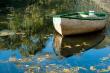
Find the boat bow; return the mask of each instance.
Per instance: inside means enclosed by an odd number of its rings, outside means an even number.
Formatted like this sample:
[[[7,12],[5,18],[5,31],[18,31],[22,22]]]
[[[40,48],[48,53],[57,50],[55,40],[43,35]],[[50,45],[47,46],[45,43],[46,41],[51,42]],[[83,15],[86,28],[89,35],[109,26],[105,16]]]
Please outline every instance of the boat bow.
[[[56,31],[62,35],[61,22],[61,18],[59,17],[53,17],[53,23],[54,27],[56,30]]]

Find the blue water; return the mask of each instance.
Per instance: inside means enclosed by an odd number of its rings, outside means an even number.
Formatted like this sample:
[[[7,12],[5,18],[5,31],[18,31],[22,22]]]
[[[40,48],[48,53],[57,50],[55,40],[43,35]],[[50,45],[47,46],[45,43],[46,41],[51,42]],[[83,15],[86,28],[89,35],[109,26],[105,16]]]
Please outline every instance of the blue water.
[[[68,68],[70,69],[74,68],[78,68],[78,73],[97,73],[99,70],[104,69],[108,69],[108,68],[110,65],[110,46],[107,42],[106,45],[103,47],[101,47],[97,49],[97,47],[94,47],[87,50],[79,53],[77,54],[75,54],[69,57],[60,58],[60,57],[56,55],[53,47],[54,40],[53,39],[53,35],[49,36],[47,40],[46,39],[45,44],[41,51],[38,52],[33,55],[26,56],[22,54],[19,47],[16,47],[16,49],[1,49],[0,52],[0,73],[45,73],[46,69],[45,71],[47,65],[51,65],[52,64],[56,65],[59,69],[60,71],[60,67],[62,69]],[[95,68],[97,70],[90,70],[91,66]],[[50,57],[49,59],[44,56],[48,53],[49,57]],[[37,72],[37,67],[40,66],[40,70],[38,71]],[[103,73],[109,73],[110,71],[110,70],[107,71]],[[39,56],[41,59],[41,61],[38,60]],[[104,42],[104,40],[99,44],[97,46]],[[14,60],[10,59],[12,58],[16,59]],[[24,51],[23,51],[24,53],[26,52]]]

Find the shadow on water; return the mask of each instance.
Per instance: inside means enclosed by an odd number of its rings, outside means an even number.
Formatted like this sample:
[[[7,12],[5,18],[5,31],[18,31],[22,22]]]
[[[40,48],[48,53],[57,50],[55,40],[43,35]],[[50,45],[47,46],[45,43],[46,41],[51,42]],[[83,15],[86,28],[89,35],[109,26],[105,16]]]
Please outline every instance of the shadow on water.
[[[73,55],[78,54],[85,51],[90,49],[96,46],[100,43],[102,42],[100,41],[103,41],[105,37],[104,30],[100,30],[102,31],[99,31],[91,33],[83,34],[75,35],[65,36],[63,37],[56,32],[55,34],[54,41],[54,46],[56,54],[60,56],[61,55],[65,57],[68,57]]]

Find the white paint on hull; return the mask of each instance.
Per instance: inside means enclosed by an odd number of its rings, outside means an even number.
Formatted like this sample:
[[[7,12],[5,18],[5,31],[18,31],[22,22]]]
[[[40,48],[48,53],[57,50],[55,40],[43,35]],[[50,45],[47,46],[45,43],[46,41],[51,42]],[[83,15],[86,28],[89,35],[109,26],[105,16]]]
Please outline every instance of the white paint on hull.
[[[56,30],[56,31],[62,35],[61,22],[61,18],[59,17],[53,17],[53,23],[54,27]]]
[[[90,32],[96,31],[101,29],[105,27],[105,24],[106,20],[92,20],[94,21],[90,20],[82,20],[72,19],[64,18],[56,17],[54,18],[53,19],[53,24],[55,29],[59,34],[64,35],[78,34]]]

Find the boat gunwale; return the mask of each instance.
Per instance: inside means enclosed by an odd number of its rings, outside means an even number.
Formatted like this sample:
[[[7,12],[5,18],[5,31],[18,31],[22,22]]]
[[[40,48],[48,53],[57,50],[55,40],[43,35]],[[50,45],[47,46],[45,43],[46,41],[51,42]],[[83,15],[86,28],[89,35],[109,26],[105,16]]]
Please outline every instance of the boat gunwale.
[[[89,12],[73,12],[75,13],[70,13],[66,14],[65,12],[65,14],[61,14],[53,16],[54,17],[66,18],[71,19],[84,20],[106,20],[108,18],[108,14],[104,12],[95,12],[95,15],[99,17],[93,17],[95,18],[91,17],[82,17],[78,15],[82,13],[83,13],[87,15],[88,15]],[[75,15],[75,17],[71,17],[71,15]]]

